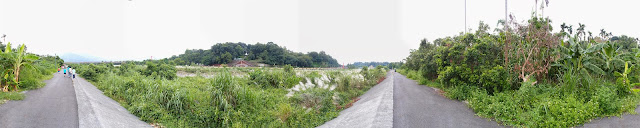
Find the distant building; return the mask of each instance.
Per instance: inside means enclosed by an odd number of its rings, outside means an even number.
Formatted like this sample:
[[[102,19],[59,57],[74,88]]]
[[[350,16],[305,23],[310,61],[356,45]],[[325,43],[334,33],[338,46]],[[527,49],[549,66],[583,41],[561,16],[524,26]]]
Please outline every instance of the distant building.
[[[245,60],[242,58],[235,58],[231,63],[227,64],[230,67],[263,67],[267,66],[266,64],[250,62]]]
[[[230,63],[228,65],[232,67],[252,67],[254,66],[250,63],[244,60],[235,60]]]

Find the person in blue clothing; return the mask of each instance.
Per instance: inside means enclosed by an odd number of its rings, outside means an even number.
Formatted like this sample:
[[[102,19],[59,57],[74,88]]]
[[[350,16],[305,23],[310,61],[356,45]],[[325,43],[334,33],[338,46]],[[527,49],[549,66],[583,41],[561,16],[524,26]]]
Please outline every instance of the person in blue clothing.
[[[65,76],[63,77],[66,77],[67,72],[67,68],[63,68],[63,72]]]

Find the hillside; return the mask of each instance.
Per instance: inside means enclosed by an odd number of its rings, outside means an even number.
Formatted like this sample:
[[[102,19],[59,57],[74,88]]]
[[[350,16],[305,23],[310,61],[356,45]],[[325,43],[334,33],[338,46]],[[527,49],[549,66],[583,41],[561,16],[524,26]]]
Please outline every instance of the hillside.
[[[259,43],[255,44],[235,43],[226,42],[228,43],[219,43],[212,46],[211,49],[196,49],[186,50],[185,53],[177,56],[173,56],[169,59],[174,61],[179,65],[185,65],[200,64],[204,65],[225,64],[229,63],[235,58],[242,58],[246,60],[254,61],[271,65],[286,65],[288,64],[297,67],[336,67],[340,66],[336,59],[325,53],[324,51],[303,53],[299,52],[294,52],[271,42],[264,44]]]

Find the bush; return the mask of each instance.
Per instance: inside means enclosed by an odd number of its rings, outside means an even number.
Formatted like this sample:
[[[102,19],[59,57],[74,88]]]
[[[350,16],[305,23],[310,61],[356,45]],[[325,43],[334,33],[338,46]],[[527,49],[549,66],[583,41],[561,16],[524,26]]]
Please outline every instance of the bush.
[[[302,78],[299,77],[295,75],[295,72],[285,72],[281,70],[280,71],[272,70],[258,69],[251,72],[249,74],[249,80],[253,81],[256,84],[264,88],[268,87],[281,88],[290,88],[299,83]]]
[[[499,66],[492,67],[494,68],[490,70],[484,70],[480,76],[478,84],[479,84],[481,88],[483,88],[489,92],[489,94],[493,94],[493,92],[500,92],[513,89],[510,81],[508,71],[501,66],[497,65]]]
[[[611,88],[611,86],[598,86],[595,93],[591,99],[599,103],[599,107],[601,110],[602,114],[607,115],[611,115],[619,112],[621,108],[621,106],[619,106],[620,102],[617,95],[616,94],[616,90]]]
[[[293,68],[291,65],[288,64],[283,67],[283,68],[285,72],[290,73],[294,73]]]
[[[144,75],[151,76],[155,78],[163,78],[171,80],[177,77],[177,73],[176,75],[177,70],[175,69],[175,65],[168,64],[164,63],[155,64],[154,62],[150,61],[149,60],[146,64],[146,69],[142,72]]]

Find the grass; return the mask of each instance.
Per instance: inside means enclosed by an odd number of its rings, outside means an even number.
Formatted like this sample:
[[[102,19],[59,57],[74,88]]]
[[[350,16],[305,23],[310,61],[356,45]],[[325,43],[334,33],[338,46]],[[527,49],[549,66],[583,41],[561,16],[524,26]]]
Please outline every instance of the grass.
[[[0,92],[0,100],[21,100],[25,98],[23,97],[25,97],[23,93],[19,92]]]
[[[385,70],[379,69],[371,69],[366,72],[361,72],[350,70],[323,70],[315,71],[297,70],[293,73],[285,71],[281,68],[189,68],[190,72],[215,72],[214,77],[208,78],[202,76],[186,77],[179,77],[172,80],[162,79],[142,75],[138,72],[118,72],[118,66],[111,69],[106,69],[104,73],[96,75],[96,80],[91,82],[106,95],[117,101],[135,115],[147,122],[168,127],[316,127],[338,116],[339,112],[349,106],[355,97],[361,95],[374,85],[379,78],[384,76]],[[293,91],[293,96],[287,96],[291,87],[295,84],[302,82],[302,78],[309,79],[309,82],[329,84],[337,87],[333,89],[316,86],[298,91]],[[99,65],[88,68],[79,64],[77,70],[92,70],[89,68],[103,68]],[[249,75],[238,76],[233,75],[233,71],[242,71]],[[370,74],[373,79],[362,79],[361,74]],[[134,69],[131,71],[139,71],[143,69]],[[134,68],[145,68],[140,65]]]

